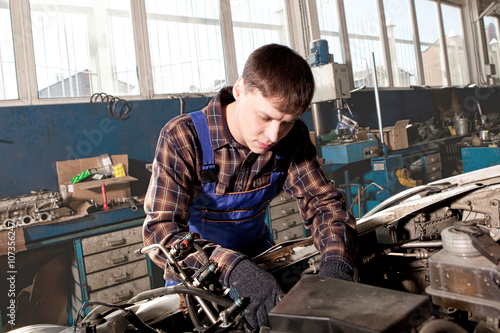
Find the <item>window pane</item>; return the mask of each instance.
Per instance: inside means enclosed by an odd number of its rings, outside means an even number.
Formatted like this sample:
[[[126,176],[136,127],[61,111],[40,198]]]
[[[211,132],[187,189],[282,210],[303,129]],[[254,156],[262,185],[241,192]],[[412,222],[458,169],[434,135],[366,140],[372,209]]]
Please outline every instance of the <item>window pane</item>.
[[[164,93],[209,92],[216,91],[225,84],[226,78],[222,45],[219,8],[217,0],[168,1],[162,0],[146,0],[149,39],[155,94]]]
[[[445,83],[445,72],[444,65],[442,61],[442,54],[437,16],[436,3],[428,0],[415,0],[416,11],[423,63],[424,69],[425,85],[435,86],[444,85]]]
[[[96,1],[87,1],[67,0],[63,1],[37,0],[30,0],[35,59],[39,97],[44,98],[76,97],[89,96],[97,92],[102,92],[113,95],[130,95],[139,93],[131,15],[129,2],[100,0]]]
[[[486,16],[483,18],[486,37],[487,48],[488,52],[489,63],[495,66],[496,74],[492,77],[498,78],[499,76],[498,71],[500,71],[500,61],[499,38],[499,23],[498,18],[494,17]]]
[[[328,41],[329,51],[333,56],[334,62],[340,63],[344,63],[344,59],[339,30],[338,16],[338,12],[335,0],[316,0],[321,39],[324,39]]]
[[[10,16],[9,0],[0,0],[0,31],[3,31],[0,35],[0,100],[7,100],[18,99],[17,82],[15,65],[13,43],[12,28]]]
[[[453,6],[441,4],[445,36],[446,36],[446,45],[449,65],[450,69],[451,85],[465,85],[469,83],[468,69],[466,60],[464,35],[461,18],[461,12],[460,8]]]
[[[411,85],[419,85],[417,63],[415,57],[415,41],[414,41],[410,14],[408,6],[408,1],[394,0],[383,0],[387,29],[389,49],[393,72],[394,86],[399,87],[407,87]]]
[[[376,0],[344,0],[345,11],[353,69],[354,85],[356,87],[366,86],[370,87],[374,87],[372,57],[372,52],[375,56],[377,78],[379,86],[388,86],[387,77],[387,73],[382,52],[378,15]]]
[[[252,51],[265,44],[276,43],[289,45],[286,15],[285,1],[281,0],[231,0],[230,2],[233,24],[236,55],[238,74],[241,75],[243,70],[244,64]]]

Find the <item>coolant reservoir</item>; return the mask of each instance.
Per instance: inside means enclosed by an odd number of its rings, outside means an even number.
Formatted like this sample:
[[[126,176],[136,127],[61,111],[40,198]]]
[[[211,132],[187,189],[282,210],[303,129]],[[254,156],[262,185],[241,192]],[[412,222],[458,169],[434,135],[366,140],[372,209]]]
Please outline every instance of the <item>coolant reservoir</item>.
[[[428,259],[430,285],[425,291],[432,296],[433,303],[440,305],[470,312],[481,318],[491,317],[500,319],[500,288],[491,280],[491,273],[497,266],[488,260],[475,249],[469,235],[457,230],[453,227],[448,227],[442,231],[441,235],[443,243],[443,249]]]

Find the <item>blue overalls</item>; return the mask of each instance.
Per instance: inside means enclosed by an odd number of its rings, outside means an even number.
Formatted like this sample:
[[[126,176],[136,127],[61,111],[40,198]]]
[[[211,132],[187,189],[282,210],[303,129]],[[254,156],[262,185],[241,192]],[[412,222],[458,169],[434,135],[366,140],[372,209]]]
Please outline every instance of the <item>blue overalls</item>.
[[[203,161],[202,168],[202,192],[193,201],[190,208],[191,217],[188,223],[190,231],[197,232],[202,239],[206,239],[227,248],[252,256],[256,255],[270,248],[274,243],[272,236],[265,222],[266,210],[270,202],[277,194],[279,190],[281,178],[286,176],[286,172],[275,168],[271,174],[270,184],[254,190],[243,192],[235,192],[224,194],[215,194],[215,190],[217,178],[216,165],[214,164],[212,144],[207,122],[204,114],[200,111],[190,114],[197,131],[202,150]],[[280,155],[276,159],[283,159]],[[210,173],[215,174],[212,178]]]
[[[270,202],[277,194],[286,174],[286,168],[277,168],[276,165],[288,165],[283,157],[278,154],[276,161],[281,160],[281,163],[276,163],[271,174],[269,185],[264,186],[250,191],[221,194],[216,194],[215,190],[217,179],[217,167],[214,163],[212,143],[205,115],[200,111],[189,113],[194,123],[202,150],[202,191],[193,200],[190,207],[191,216],[188,225],[190,231],[198,233],[202,239],[209,240],[224,247],[237,251],[252,257],[270,248],[275,242],[265,222],[266,210]]]
[[[265,222],[267,208],[272,199],[276,196],[285,178],[289,163],[287,159],[277,154],[270,181],[268,185],[250,191],[221,194],[215,194],[215,188],[217,181],[217,167],[214,162],[212,142],[208,128],[207,120],[201,110],[189,114],[195,126],[202,152],[202,191],[192,200],[190,208],[191,216],[188,222],[189,230],[198,233],[202,239],[209,240],[226,248],[243,253],[251,257],[263,252],[274,245],[274,240]],[[165,287],[177,284],[176,282],[165,280]]]

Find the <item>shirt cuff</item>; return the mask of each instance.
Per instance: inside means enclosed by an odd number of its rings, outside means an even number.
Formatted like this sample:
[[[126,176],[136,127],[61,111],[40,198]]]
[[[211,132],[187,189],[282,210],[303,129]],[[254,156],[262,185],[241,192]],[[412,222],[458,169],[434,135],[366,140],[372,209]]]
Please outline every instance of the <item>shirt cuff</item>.
[[[218,265],[218,269],[220,272],[219,281],[223,286],[228,287],[229,285],[229,275],[232,270],[238,263],[244,259],[248,258],[247,256],[239,252],[228,249],[222,247],[218,247],[212,252],[211,259],[215,261]]]

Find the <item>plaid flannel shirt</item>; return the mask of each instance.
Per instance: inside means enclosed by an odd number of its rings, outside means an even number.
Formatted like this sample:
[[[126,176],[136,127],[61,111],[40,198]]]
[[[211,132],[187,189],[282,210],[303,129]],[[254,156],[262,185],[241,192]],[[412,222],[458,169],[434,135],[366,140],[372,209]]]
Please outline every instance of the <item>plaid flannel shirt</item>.
[[[353,267],[353,263],[356,247],[355,219],[347,210],[344,197],[335,187],[333,181],[327,179],[316,159],[316,150],[309,137],[307,126],[300,120],[296,121],[290,133],[268,152],[258,155],[239,145],[230,134],[223,116],[222,107],[234,101],[231,87],[226,87],[220,91],[203,110],[207,118],[214,154],[214,159],[219,169],[216,193],[222,193],[246,191],[268,185],[274,161],[275,151],[286,149],[288,156],[293,156],[283,188],[286,193],[296,198],[305,228],[310,229],[316,246],[322,256],[322,261],[339,260]],[[188,232],[189,206],[192,199],[201,189],[201,149],[193,123],[188,115],[180,115],[168,122],[161,131],[158,142],[153,163],[152,174],[144,205],[146,216],[143,228],[144,244],[160,243],[169,247]],[[197,239],[207,252],[211,259],[217,262],[220,272],[219,281],[227,287],[229,272],[245,255],[204,240]],[[194,270],[201,267],[201,258],[196,252],[187,256],[181,263],[186,267]],[[165,258],[157,252],[150,257],[156,264],[165,269],[164,279],[169,280],[176,280],[165,264]]]

